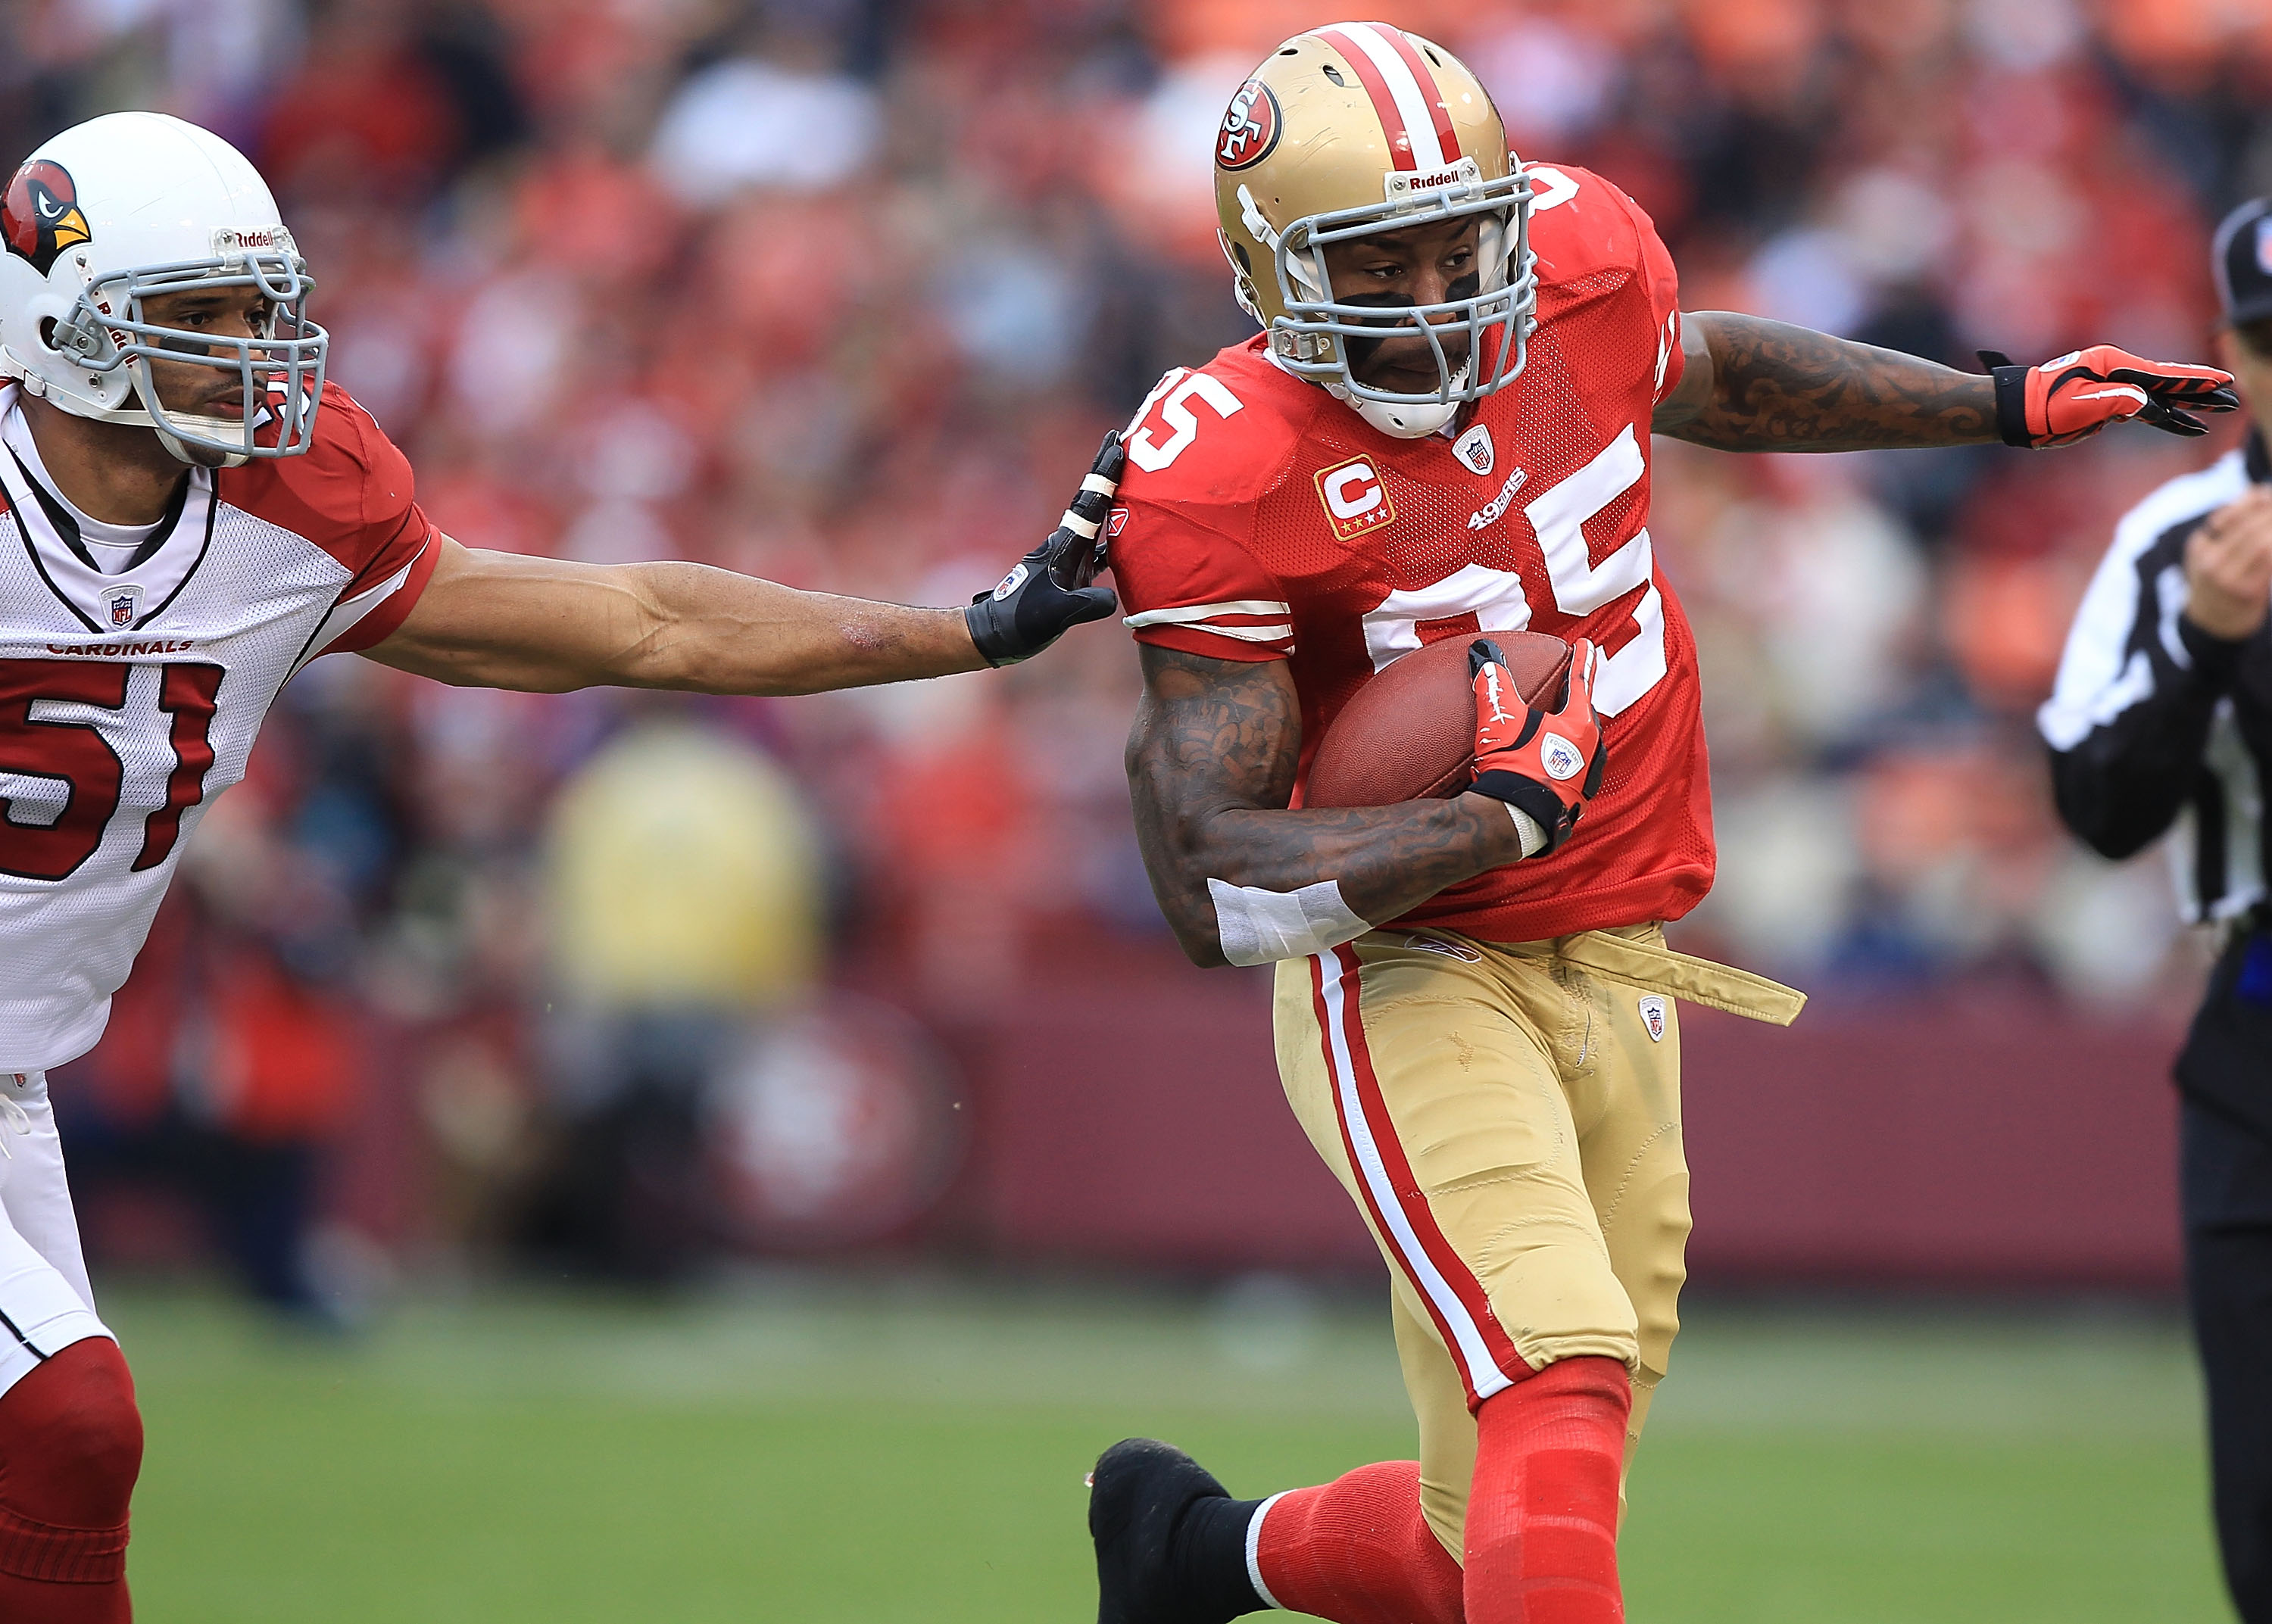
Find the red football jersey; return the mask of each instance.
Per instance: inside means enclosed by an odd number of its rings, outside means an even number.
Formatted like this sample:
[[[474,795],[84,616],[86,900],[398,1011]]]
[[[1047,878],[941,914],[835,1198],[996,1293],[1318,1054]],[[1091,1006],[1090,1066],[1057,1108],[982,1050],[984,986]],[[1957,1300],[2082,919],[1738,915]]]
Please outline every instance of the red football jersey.
[[[1674,266],[1646,214],[1618,188],[1582,170],[1535,166],[1531,241],[1538,259],[1538,323],[1519,380],[1467,409],[1444,434],[1402,441],[1375,429],[1346,404],[1274,364],[1260,337],[1163,378],[1132,422],[1110,560],[1138,640],[1214,659],[1289,661],[1302,706],[1304,742],[1296,805],[1318,740],[1361,682],[1401,654],[1439,638],[1528,629],[1596,641],[1606,656],[1596,691],[1610,753],[1605,783],[1561,851],[1499,868],[1445,891],[1397,923],[1438,925],[1492,941],[1522,941],[1682,916],[1709,890],[1715,860],[1694,640],[1647,533],[1650,413],[1682,372]]]

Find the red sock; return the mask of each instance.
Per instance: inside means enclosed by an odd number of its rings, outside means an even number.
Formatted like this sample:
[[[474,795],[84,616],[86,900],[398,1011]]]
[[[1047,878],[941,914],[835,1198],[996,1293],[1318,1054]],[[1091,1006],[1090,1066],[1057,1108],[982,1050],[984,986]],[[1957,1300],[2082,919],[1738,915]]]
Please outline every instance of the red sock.
[[[1256,1544],[1256,1562],[1271,1598],[1282,1609],[1309,1613],[1341,1624],[1461,1624],[1461,1573],[1429,1527],[1420,1504],[1417,1462],[1388,1462],[1361,1467],[1325,1486],[1287,1492],[1268,1505]]]
[[[44,1361],[0,1397],[0,1617],[13,1624],[130,1624],[131,1612],[124,1575],[128,1507],[141,1458],[142,1432],[131,1376],[115,1342],[93,1337],[71,1345]]]
[[[1618,1493],[1632,1392],[1627,1371],[1617,1360],[1590,1356],[1560,1361],[1484,1402],[1477,1410],[1478,1450],[1466,1521],[1464,1596],[1468,1624],[1621,1624],[1623,1615],[1616,1551]]]

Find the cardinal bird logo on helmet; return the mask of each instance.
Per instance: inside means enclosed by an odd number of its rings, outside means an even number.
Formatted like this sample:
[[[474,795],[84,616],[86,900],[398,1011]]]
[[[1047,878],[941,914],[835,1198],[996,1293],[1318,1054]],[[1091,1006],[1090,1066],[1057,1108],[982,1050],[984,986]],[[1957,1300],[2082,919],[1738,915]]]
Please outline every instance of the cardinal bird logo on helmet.
[[[40,160],[26,163],[16,171],[0,204],[0,235],[4,235],[8,250],[29,262],[40,275],[46,276],[61,253],[69,247],[91,241],[93,235],[77,200],[75,183],[68,172],[52,160]]]

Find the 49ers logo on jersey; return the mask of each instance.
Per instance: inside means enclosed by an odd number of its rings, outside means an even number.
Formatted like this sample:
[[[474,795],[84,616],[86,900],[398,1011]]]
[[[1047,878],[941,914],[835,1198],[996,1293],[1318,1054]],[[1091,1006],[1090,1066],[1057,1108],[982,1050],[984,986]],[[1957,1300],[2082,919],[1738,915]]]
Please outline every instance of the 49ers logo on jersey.
[[[1251,79],[1243,84],[1227,108],[1219,134],[1215,155],[1220,168],[1235,171],[1250,168],[1269,155],[1279,138],[1283,124],[1274,93],[1260,81]]]
[[[1314,480],[1336,538],[1346,541],[1378,530],[1393,522],[1396,512],[1386,488],[1369,458],[1360,456],[1318,472]]]
[[[39,274],[46,277],[64,249],[90,241],[93,235],[77,202],[75,183],[67,171],[49,160],[26,162],[17,170],[0,201],[0,232],[9,250],[29,262]]]

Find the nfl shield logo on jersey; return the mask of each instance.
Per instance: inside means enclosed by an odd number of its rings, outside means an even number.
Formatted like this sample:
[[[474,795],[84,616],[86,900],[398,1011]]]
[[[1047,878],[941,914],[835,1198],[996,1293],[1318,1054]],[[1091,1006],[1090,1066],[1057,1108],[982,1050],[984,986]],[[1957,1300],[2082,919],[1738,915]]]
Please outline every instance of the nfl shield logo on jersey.
[[[143,591],[139,586],[129,585],[117,588],[108,593],[105,600],[110,624],[115,629],[123,629],[130,625],[138,614]]]
[[[1476,475],[1487,475],[1492,471],[1495,462],[1495,450],[1487,426],[1478,422],[1459,436],[1453,445],[1454,455],[1465,466]]]
[[[1663,996],[1652,995],[1640,998],[1637,1006],[1646,1029],[1653,1042],[1661,1042],[1664,1035],[1667,1017],[1667,1001]]]

